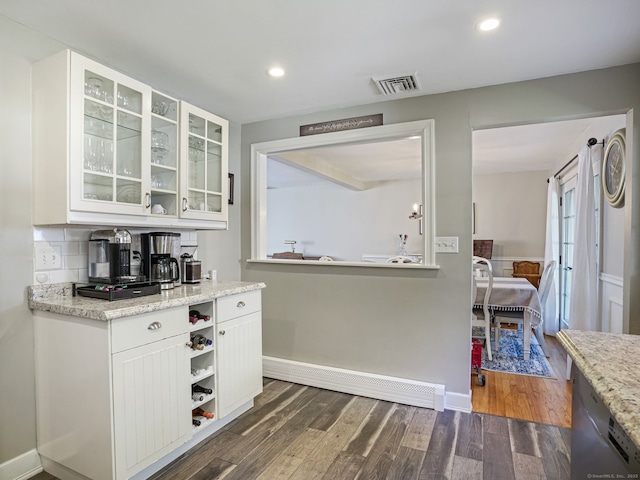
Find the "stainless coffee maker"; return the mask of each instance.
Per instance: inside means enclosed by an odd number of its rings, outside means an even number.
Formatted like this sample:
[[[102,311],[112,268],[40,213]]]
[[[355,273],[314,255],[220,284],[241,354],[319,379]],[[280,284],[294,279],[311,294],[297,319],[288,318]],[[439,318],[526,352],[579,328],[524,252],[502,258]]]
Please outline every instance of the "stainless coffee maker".
[[[114,285],[134,282],[138,280],[137,276],[131,274],[130,268],[131,256],[131,235],[127,230],[115,228],[112,230],[98,230],[91,233],[89,241],[88,258],[88,282]]]
[[[172,256],[174,249],[174,234],[170,232],[155,232],[151,233],[141,234],[142,264],[142,269],[147,279],[152,282],[158,282],[162,290],[174,288],[174,286],[180,279],[180,272],[178,262],[176,258]]]

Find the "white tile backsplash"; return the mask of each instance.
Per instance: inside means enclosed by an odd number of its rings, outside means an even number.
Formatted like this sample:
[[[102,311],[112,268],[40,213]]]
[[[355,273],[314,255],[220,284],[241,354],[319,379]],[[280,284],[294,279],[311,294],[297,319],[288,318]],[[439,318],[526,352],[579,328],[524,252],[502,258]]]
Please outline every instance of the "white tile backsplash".
[[[88,282],[88,242],[91,232],[101,228],[71,227],[62,228],[44,227],[33,227],[34,249],[33,253],[35,266],[35,252],[38,247],[54,246],[60,249],[62,257],[62,268],[54,270],[33,271],[33,285],[66,282]],[[197,231],[180,230],[181,246],[197,247]],[[132,236],[132,250],[140,250],[140,239],[139,234],[150,230],[128,229]]]

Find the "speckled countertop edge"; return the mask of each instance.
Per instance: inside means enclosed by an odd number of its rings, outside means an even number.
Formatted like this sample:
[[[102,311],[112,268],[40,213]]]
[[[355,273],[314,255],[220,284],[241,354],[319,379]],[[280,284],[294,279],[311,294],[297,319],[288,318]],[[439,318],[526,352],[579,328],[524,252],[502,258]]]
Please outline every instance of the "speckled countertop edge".
[[[96,320],[107,321],[119,318],[207,301],[222,297],[261,289],[267,286],[263,283],[234,281],[222,282],[203,281],[199,284],[187,285],[182,285],[173,289],[165,290],[159,294],[130,299],[113,301],[78,296],[72,297],[72,284],[68,283],[32,286],[28,287],[28,302],[30,310],[44,311]]]
[[[640,370],[638,363],[640,356],[640,335],[619,334],[573,330],[561,330],[556,337],[611,412],[616,420],[627,433],[636,446],[640,449]]]

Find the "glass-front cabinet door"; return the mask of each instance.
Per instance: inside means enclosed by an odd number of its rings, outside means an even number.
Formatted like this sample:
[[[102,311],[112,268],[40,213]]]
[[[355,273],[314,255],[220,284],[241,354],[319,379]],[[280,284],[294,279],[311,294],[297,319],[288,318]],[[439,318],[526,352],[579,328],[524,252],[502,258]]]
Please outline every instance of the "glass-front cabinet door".
[[[148,147],[150,139],[149,116],[151,97],[151,88],[83,57],[73,54],[71,64],[71,76],[70,137],[71,147],[70,168],[71,188],[70,205],[72,210],[141,215],[150,213],[151,199],[149,195],[151,151]]]
[[[218,220],[226,221],[228,208],[228,170],[227,166],[228,144],[228,121],[182,101],[180,109],[181,115],[181,172],[183,173],[181,181],[181,216],[185,218]]]
[[[150,156],[151,160],[150,171],[150,195],[151,201],[150,214],[154,216],[164,216],[177,217],[179,210],[178,193],[179,181],[178,144],[179,136],[178,132],[179,104],[177,100],[153,91],[151,107],[151,135]]]

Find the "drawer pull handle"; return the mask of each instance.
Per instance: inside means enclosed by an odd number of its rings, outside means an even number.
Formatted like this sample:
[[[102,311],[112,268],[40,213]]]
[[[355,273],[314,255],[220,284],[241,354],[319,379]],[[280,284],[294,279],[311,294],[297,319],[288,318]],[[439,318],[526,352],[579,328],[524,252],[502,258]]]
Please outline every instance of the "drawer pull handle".
[[[162,328],[162,324],[159,322],[153,322],[148,326],[148,330],[157,330],[161,328]]]
[[[240,308],[244,307],[246,305],[244,301],[240,301],[237,303],[237,307]]]
[[[219,330],[219,335],[225,335],[226,331],[225,330],[221,330],[220,332]]]

